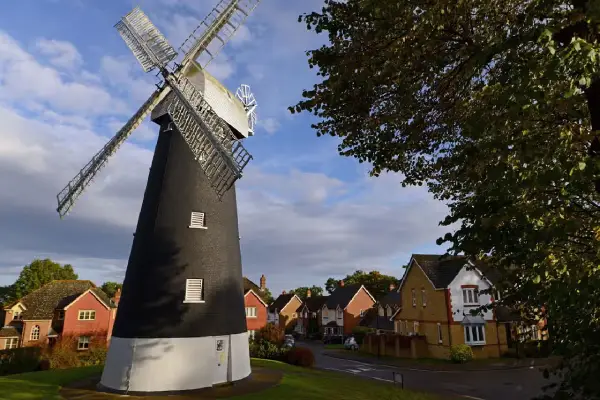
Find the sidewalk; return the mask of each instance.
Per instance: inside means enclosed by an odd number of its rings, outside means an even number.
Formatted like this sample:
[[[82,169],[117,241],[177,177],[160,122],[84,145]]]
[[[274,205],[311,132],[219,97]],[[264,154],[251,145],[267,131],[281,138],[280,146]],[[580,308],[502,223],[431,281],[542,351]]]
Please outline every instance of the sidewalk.
[[[544,358],[530,359],[497,359],[477,360],[464,364],[455,364],[445,360],[429,359],[404,359],[386,356],[378,358],[372,355],[346,350],[325,350],[322,354],[326,356],[340,359],[344,359],[396,368],[416,369],[420,370],[433,371],[488,371],[527,368],[531,367],[538,368],[549,366],[554,364],[557,360]]]

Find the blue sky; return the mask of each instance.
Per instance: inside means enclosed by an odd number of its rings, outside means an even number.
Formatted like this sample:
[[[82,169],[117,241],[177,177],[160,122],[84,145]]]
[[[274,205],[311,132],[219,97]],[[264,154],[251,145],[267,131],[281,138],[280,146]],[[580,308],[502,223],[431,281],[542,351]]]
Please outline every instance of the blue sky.
[[[155,0],[98,2],[89,0],[21,0],[4,7],[0,18],[0,144],[0,284],[11,283],[22,266],[39,256],[72,263],[81,277],[100,283],[106,280],[122,280],[156,137],[157,128],[147,120],[110,162],[64,221],[57,218],[56,195],[153,90],[154,74],[145,74],[113,27],[120,17],[139,4],[176,49],[215,4],[216,0]],[[255,156],[237,187],[244,274],[256,281],[263,272],[273,293],[299,286],[324,283],[328,276],[341,277],[358,269],[376,269],[399,277],[412,252],[444,252],[434,241],[446,231],[438,226],[447,209],[421,188],[400,188],[400,177],[390,174],[371,180],[364,165],[337,154],[338,138],[318,138],[310,126],[313,117],[306,114],[292,115],[287,111],[318,78],[308,66],[305,51],[319,47],[327,38],[309,31],[296,19],[300,13],[321,9],[322,0],[293,1],[263,0],[244,26],[208,69],[233,92],[242,83],[250,85],[259,104],[257,133],[243,144]]]

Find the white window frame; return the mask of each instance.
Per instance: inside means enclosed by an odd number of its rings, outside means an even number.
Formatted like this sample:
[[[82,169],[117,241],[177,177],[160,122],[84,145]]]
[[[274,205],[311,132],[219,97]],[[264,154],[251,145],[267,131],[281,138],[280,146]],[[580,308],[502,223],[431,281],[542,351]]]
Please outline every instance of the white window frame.
[[[77,349],[77,350],[81,351],[84,350],[88,350],[90,345],[90,337],[88,336],[81,336],[78,338]]]
[[[189,228],[198,229],[207,229],[205,217],[205,213],[203,212],[196,212],[192,211],[190,217],[190,223]]]
[[[4,349],[10,349],[17,348],[18,346],[19,340],[17,337],[14,337],[10,338],[6,338],[5,341],[5,345]]]
[[[21,320],[22,318],[22,311],[20,310],[18,311],[13,311],[13,320]]]
[[[204,303],[204,288],[205,290],[203,279],[186,279],[185,294],[184,303]]]
[[[391,317],[392,313],[392,309],[388,304],[386,307],[386,314],[384,315]]]
[[[480,305],[479,298],[479,289],[477,288],[462,288],[463,304],[465,306],[478,306]]]
[[[419,323],[418,321],[414,321],[413,324],[413,332],[415,335],[419,333]]]
[[[441,323],[437,323],[437,329],[438,339],[438,343],[441,344],[443,343],[443,333]]]
[[[415,307],[416,307],[417,303],[416,291],[413,287],[413,289],[411,289],[412,301],[412,306]]]
[[[255,307],[246,307],[245,309],[247,318],[257,318],[257,308]]]
[[[41,329],[39,325],[35,325],[32,329],[30,335],[30,340],[32,341],[36,341],[40,339],[41,333]]]
[[[256,330],[248,330],[248,335],[250,339],[254,339],[256,334]]]
[[[473,346],[481,345],[485,345],[486,343],[485,328],[485,324],[468,324],[463,326],[465,344]]]
[[[359,315],[361,316],[359,317],[364,317],[365,313],[365,310],[361,309],[360,310]]]
[[[96,311],[94,310],[79,310],[78,315],[78,320],[83,321],[92,321],[96,319]]]
[[[421,291],[422,302],[422,306],[425,307],[427,306],[427,296],[426,291],[427,290],[423,289]]]
[[[378,310],[378,315],[381,316],[385,316],[385,311],[383,307],[384,306],[379,305]]]
[[[339,318],[343,317],[343,310],[339,308],[337,310],[336,316],[337,314],[337,318]]]

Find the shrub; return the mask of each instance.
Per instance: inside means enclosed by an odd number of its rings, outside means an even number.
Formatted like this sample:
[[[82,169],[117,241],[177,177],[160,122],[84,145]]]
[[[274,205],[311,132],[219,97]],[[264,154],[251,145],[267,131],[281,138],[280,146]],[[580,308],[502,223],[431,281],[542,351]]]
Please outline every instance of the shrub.
[[[43,356],[47,367],[51,369],[61,369],[103,364],[106,358],[107,349],[106,336],[106,332],[93,332],[83,333],[76,335],[63,335],[51,346],[46,346],[43,351]],[[78,350],[77,346],[80,336],[86,336],[90,337],[89,346],[88,350]]]
[[[263,340],[279,346],[283,344],[284,336],[284,331],[279,327],[273,324],[268,324],[260,329],[256,334],[256,338],[258,341]]]
[[[286,353],[285,361],[290,364],[303,367],[311,368],[314,366],[315,360],[313,352],[309,348],[303,347],[293,347]]]
[[[275,360],[282,361],[287,353],[288,349],[280,347],[275,344],[263,339],[258,339],[249,344],[250,356],[256,358]]]
[[[450,358],[452,362],[459,363],[465,363],[471,361],[473,358],[473,353],[471,347],[465,344],[455,345],[451,346],[450,353]]]
[[[107,352],[106,346],[102,347],[98,346],[92,348],[87,351],[81,353],[79,358],[81,363],[81,366],[85,366],[102,365],[105,363]]]
[[[5,375],[23,373],[35,371],[39,369],[41,358],[42,349],[39,347],[22,347],[24,348],[9,349],[0,351],[0,376]]]

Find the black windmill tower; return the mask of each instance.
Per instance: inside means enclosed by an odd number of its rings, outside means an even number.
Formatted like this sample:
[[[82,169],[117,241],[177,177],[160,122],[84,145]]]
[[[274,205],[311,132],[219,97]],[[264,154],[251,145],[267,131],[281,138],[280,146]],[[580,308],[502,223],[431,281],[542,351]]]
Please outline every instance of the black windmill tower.
[[[131,393],[180,392],[243,379],[251,374],[245,316],[236,199],[234,183],[251,157],[240,141],[254,133],[256,101],[245,84],[234,95],[209,74],[205,69],[261,0],[222,0],[200,24],[176,52],[142,11],[136,7],[115,26],[146,72],[157,69],[160,81],[155,92],[114,136],[58,195],[58,211],[61,218],[68,213],[74,202],[116,151],[149,113],[160,129],[134,237],[109,350],[100,385],[103,390]],[[176,61],[178,53],[184,57]]]

